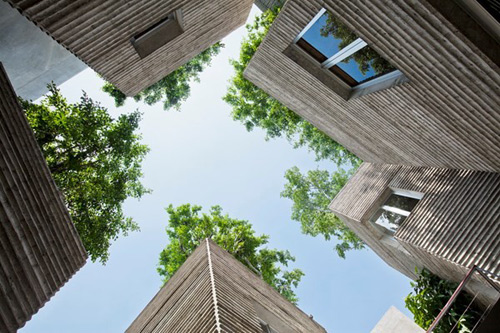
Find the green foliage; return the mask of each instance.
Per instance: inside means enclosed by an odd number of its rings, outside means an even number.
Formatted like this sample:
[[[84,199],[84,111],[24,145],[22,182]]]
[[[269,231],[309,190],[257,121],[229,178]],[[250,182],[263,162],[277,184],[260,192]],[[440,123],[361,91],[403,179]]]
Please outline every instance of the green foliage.
[[[360,71],[364,74],[369,71],[370,67],[378,74],[386,73],[396,69],[386,60],[370,47],[367,46],[341,62],[347,63],[353,59],[358,65]],[[326,24],[325,26],[321,28],[321,34],[326,37],[330,35],[337,39],[342,40],[339,44],[339,50],[347,46],[359,37],[355,34],[336,17],[329,13]]]
[[[140,144],[140,136],[136,133],[141,116],[138,111],[113,119],[105,109],[91,99],[84,93],[79,103],[69,104],[54,84],[50,84],[47,97],[39,104],[21,100],[22,105],[40,147],[45,157],[56,184],[64,194],[68,209],[85,247],[93,261],[98,260],[105,263],[109,255],[108,250],[112,241],[117,239],[120,234],[126,235],[130,231],[138,230],[137,224],[129,217],[124,216],[121,205],[127,197],[139,198],[148,192],[139,181],[141,177],[141,163],[148,150],[147,146]]]
[[[287,198],[293,201],[292,212],[292,219],[301,223],[303,233],[314,236],[321,234],[326,240],[330,240],[332,236],[336,237],[339,242],[336,246],[336,251],[340,257],[345,258],[346,251],[354,249],[360,249],[364,248],[364,243],[336,216],[328,209],[328,206],[335,196],[342,188],[345,184],[354,170],[347,172],[341,169],[338,171],[330,173],[325,170],[312,170],[303,175],[296,166],[286,171],[285,176],[287,182],[284,189],[281,193],[282,197]]]
[[[212,207],[209,213],[200,213],[203,207],[186,204],[176,208],[171,205],[166,209],[169,215],[169,221],[166,231],[170,242],[160,254],[158,271],[166,283],[200,243],[203,239],[210,238],[220,246],[229,252],[238,260],[257,274],[286,298],[292,302],[297,302],[297,298],[293,290],[298,284],[304,273],[298,269],[286,271],[281,268],[296,259],[288,252],[274,249],[262,248],[270,240],[267,235],[256,236],[251,224],[247,221],[230,218],[227,214],[223,215],[221,207],[217,206]]]
[[[181,104],[190,96],[190,81],[193,80],[199,83],[199,75],[206,67],[210,65],[213,57],[220,53],[221,49],[224,45],[218,42],[213,45],[199,54],[184,65],[180,67],[156,83],[145,89],[133,97],[137,101],[143,100],[147,105],[152,105],[162,101],[164,110],[172,108],[179,109]],[[107,82],[101,89],[114,98],[116,107],[124,105],[127,96],[111,83]]]
[[[266,139],[281,137],[287,138],[295,147],[306,147],[315,153],[317,159],[330,159],[339,164],[346,162],[358,163],[358,159],[342,146],[320,131],[315,127],[249,81],[244,78],[243,73],[269,29],[274,20],[281,10],[277,7],[267,11],[258,16],[252,25],[247,25],[248,34],[242,44],[239,59],[230,61],[235,69],[235,75],[231,80],[231,84],[224,99],[233,108],[232,113],[233,119],[242,122],[249,132],[256,127],[261,128],[266,131]]]
[[[413,293],[409,294],[405,300],[406,308],[413,313],[415,323],[427,330],[457,288],[457,284],[442,279],[425,269],[420,272],[417,269],[418,279],[410,284],[414,289]],[[465,312],[471,300],[470,296],[464,292],[461,292],[446,315],[442,319],[439,325],[433,332],[439,333],[458,332],[463,333],[470,332],[474,325],[480,317],[479,309],[473,304],[469,310]],[[456,330],[451,330],[457,322]]]

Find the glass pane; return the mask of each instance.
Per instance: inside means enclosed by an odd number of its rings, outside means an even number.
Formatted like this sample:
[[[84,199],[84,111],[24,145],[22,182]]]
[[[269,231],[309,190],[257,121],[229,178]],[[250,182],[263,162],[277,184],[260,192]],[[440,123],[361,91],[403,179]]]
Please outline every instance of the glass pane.
[[[418,199],[411,198],[403,196],[397,195],[393,193],[386,201],[384,205],[393,207],[398,208],[404,210],[410,213],[419,201]]]
[[[383,75],[395,70],[395,68],[387,61],[379,55],[370,47],[366,46],[354,54],[336,65],[343,70],[359,83],[364,82],[377,76]]]
[[[397,232],[396,231],[401,224],[402,224],[406,217],[402,215],[381,209],[379,209],[376,214],[372,217],[371,221],[393,232]]]
[[[312,27],[306,32],[302,38],[328,58],[329,58],[358,38],[357,36],[327,11],[320,19],[316,21]]]

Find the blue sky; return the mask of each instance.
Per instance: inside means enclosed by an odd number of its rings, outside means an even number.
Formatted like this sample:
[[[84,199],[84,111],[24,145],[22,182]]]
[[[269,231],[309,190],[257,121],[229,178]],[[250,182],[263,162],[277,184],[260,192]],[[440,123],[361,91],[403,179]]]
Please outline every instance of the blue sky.
[[[303,149],[294,150],[286,140],[265,141],[263,132],[257,129],[248,133],[243,125],[232,120],[229,107],[222,99],[233,71],[227,60],[238,57],[240,42],[246,31],[242,27],[224,40],[226,47],[201,76],[201,82],[192,84],[191,98],[183,104],[181,111],[163,111],[161,105],[148,106],[128,100],[125,107],[116,109],[110,97],[100,91],[102,82],[92,70],[86,70],[61,86],[63,94],[71,101],[77,101],[83,89],[95,100],[99,101],[115,115],[139,108],[144,114],[141,129],[143,141],[152,148],[144,163],[144,184],[154,191],[140,200],[128,200],[123,209],[138,222],[142,230],[119,239],[112,245],[110,259],[106,266],[89,262],[45,305],[21,331],[22,333],[123,332],[161,287],[161,279],[156,270],[159,252],[166,246],[167,237],[164,231],[167,222],[166,205],[189,203],[201,205],[205,208],[218,204],[232,217],[250,220],[257,232],[270,234],[270,247],[289,250],[297,259],[294,266],[302,269],[306,274],[297,291],[300,308],[313,317],[330,332],[369,332],[391,305],[405,311],[403,299],[410,291],[409,280],[385,264],[370,249],[349,253],[344,261],[334,253],[334,242],[302,235],[298,223],[290,220],[291,202],[279,197],[284,184],[284,171],[293,166],[297,166],[303,171],[316,168],[332,168],[331,164],[314,162],[314,156]],[[259,12],[254,8],[251,17]]]

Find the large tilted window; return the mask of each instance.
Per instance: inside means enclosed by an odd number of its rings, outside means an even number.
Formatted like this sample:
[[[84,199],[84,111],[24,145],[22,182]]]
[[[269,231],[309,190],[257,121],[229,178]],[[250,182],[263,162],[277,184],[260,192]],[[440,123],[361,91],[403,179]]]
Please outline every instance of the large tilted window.
[[[336,17],[323,8],[294,40],[294,44],[304,51],[318,62],[323,70],[331,72],[346,84],[354,91],[363,89],[382,82],[386,82],[380,89],[370,90],[369,92],[387,88],[387,80],[393,85],[406,81],[402,72],[398,70],[388,61],[371,48],[364,40],[360,38]]]
[[[414,192],[393,190],[390,195],[384,203],[371,218],[370,221],[384,228],[393,234],[409,215],[422,197],[421,193]]]

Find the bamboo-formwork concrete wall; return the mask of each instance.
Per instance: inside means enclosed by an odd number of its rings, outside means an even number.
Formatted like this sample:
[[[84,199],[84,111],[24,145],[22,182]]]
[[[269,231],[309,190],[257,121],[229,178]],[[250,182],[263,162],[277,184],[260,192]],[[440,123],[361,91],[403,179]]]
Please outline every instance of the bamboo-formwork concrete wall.
[[[326,332],[321,326],[295,306],[286,300],[266,283],[224,250],[218,246],[212,241],[207,239],[196,249],[168,282],[157,294],[126,331],[130,333],[161,332],[242,332],[262,333],[259,318],[274,327],[280,332]]]
[[[274,8],[276,6],[282,5],[285,1],[286,0],[255,0],[254,2],[257,7],[262,11],[266,11],[266,10]]]
[[[459,282],[474,264],[495,274],[500,275],[500,174],[496,173],[466,170],[459,170],[363,163],[357,172],[335,198],[329,207],[337,215],[355,232],[384,260],[390,265],[411,278],[415,278],[415,267],[424,267],[443,278]],[[397,189],[418,192],[424,194],[422,198],[392,237],[368,220],[383,203],[391,189]],[[497,295],[487,287],[486,281],[478,280],[472,283],[473,292],[478,291],[486,299]]]
[[[462,10],[453,1],[363,0],[344,1],[336,0],[288,0],[245,72],[244,76],[367,162],[491,171],[500,172],[500,48],[497,42],[487,34]],[[356,98],[346,100],[294,61],[284,52],[322,7],[326,8],[406,76],[410,82]]]
[[[163,1],[147,0],[138,1],[116,0],[37,0],[33,1],[15,0],[6,0],[15,8],[107,80],[116,86],[127,95],[132,96],[163,78],[198,54],[246,22],[253,0],[167,0]],[[141,59],[129,40],[158,22],[177,9],[181,9],[185,28],[183,33],[145,58]]]
[[[61,195],[52,178],[47,165],[5,72],[0,63],[0,332],[15,332],[27,322],[85,263],[87,255],[69,215]]]

